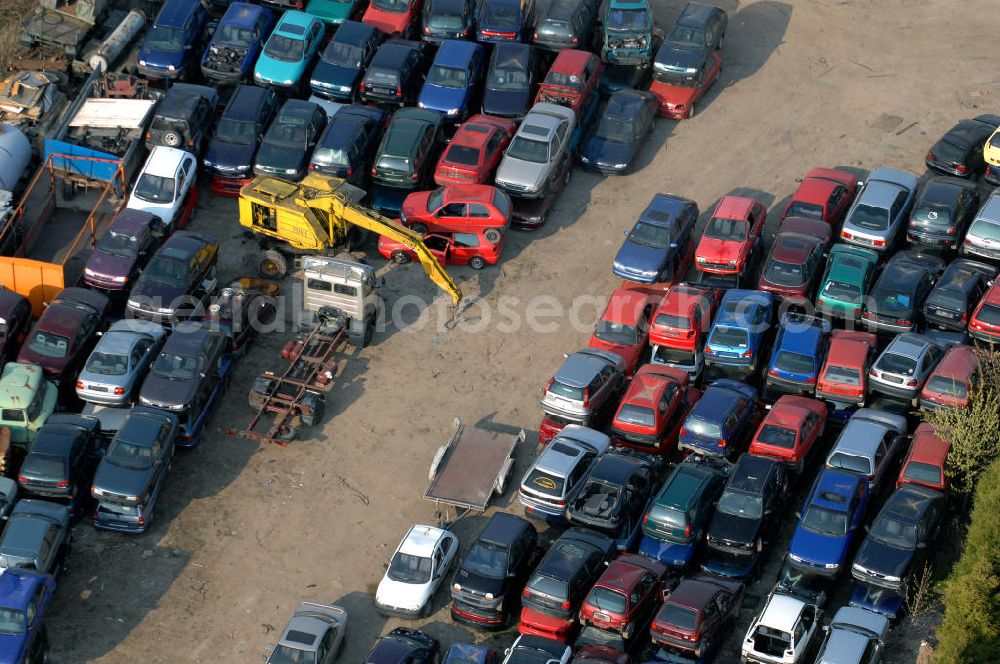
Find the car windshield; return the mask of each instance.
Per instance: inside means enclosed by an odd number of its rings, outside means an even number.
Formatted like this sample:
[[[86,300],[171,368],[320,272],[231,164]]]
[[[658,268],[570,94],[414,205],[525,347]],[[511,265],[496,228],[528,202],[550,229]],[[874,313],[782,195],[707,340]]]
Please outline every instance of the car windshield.
[[[34,479],[40,479],[63,480],[66,474],[64,461],[62,457],[36,452],[32,452],[26,457],[21,469],[21,474]]]
[[[838,511],[812,504],[806,512],[802,520],[802,525],[807,529],[820,534],[837,537],[847,535],[847,512]]]
[[[850,283],[833,280],[828,280],[823,289],[823,296],[840,301],[852,303],[859,303],[861,298],[861,290],[860,286]]]
[[[226,45],[243,46],[249,45],[253,40],[253,32],[250,28],[240,27],[230,24],[221,24],[213,37],[213,41]]]
[[[942,479],[941,471],[941,467],[923,462],[911,461],[905,467],[902,477],[915,482],[936,485],[940,484]]]
[[[104,458],[111,463],[120,467],[138,470],[142,470],[151,467],[153,461],[152,446],[144,444],[139,444],[116,438],[112,442]]]
[[[622,345],[635,345],[638,341],[638,331],[636,326],[608,321],[602,319],[598,324],[595,331],[594,336],[599,339],[608,343]]]
[[[396,582],[415,584],[423,584],[430,581],[432,569],[432,558],[412,555],[400,552],[396,552],[391,561],[387,571],[388,578]]]
[[[829,458],[826,465],[832,468],[839,468],[863,475],[870,475],[872,472],[872,463],[870,459],[865,457],[839,451],[832,454]]]
[[[69,345],[69,339],[65,336],[39,330],[34,333],[30,342],[27,344],[30,349],[41,356],[53,358],[62,358],[67,356]]]
[[[855,209],[850,220],[852,225],[863,229],[877,231],[883,231],[889,229],[889,211],[885,208],[871,206],[863,204],[859,204]]]
[[[92,373],[101,375],[118,376],[123,375],[127,372],[128,366],[128,356],[96,351],[91,354],[86,365],[86,371]]]
[[[806,281],[805,265],[789,263],[772,259],[769,263],[764,275],[764,278],[771,283],[781,286],[794,287],[800,286]]]
[[[157,375],[170,380],[189,381],[194,379],[200,371],[204,360],[202,358],[171,353],[161,353],[155,361],[152,367],[152,372]]]
[[[793,201],[789,206],[785,215],[787,217],[796,217],[822,220],[824,217],[824,209],[822,205],[800,201]]]
[[[316,653],[312,651],[303,650],[286,645],[278,644],[273,650],[267,660],[267,664],[316,664]]]
[[[670,227],[651,224],[645,222],[639,221],[633,227],[628,236],[628,241],[645,246],[660,249],[664,249],[669,247],[671,242],[671,231]]]
[[[878,315],[886,315],[909,314],[913,303],[912,293],[893,290],[885,288],[880,288],[872,295],[876,306],[875,309]]]
[[[339,42],[335,40],[330,42],[322,54],[321,59],[325,62],[329,64],[359,69],[361,68],[364,53],[362,48],[356,45]]]
[[[453,144],[448,149],[445,157],[445,161],[461,165],[472,166],[478,165],[481,151],[477,148]]]
[[[188,273],[188,262],[172,259],[155,255],[142,273],[142,279],[151,280],[167,286],[182,288],[187,287]]]
[[[598,586],[595,586],[590,592],[586,599],[586,603],[594,607],[599,611],[609,614],[621,614],[625,613],[627,604],[626,597],[622,592]]]
[[[494,26],[509,26],[517,20],[518,16],[518,11],[516,7],[511,4],[495,5],[497,4],[487,4],[483,19],[483,24]]]
[[[0,633],[5,634],[16,635],[23,634],[26,630],[25,615],[24,611],[17,609],[4,607],[0,607]]]
[[[649,15],[646,9],[615,9],[611,11],[606,24],[606,28],[612,31],[638,31],[646,29],[650,23],[649,19]]]
[[[815,368],[813,356],[787,351],[782,351],[777,356],[775,362],[775,368],[788,373],[803,374],[810,374],[814,372]]]
[[[824,375],[824,380],[850,386],[861,386],[861,375],[858,369],[833,365],[828,367]]]
[[[656,618],[657,624],[666,624],[684,630],[694,630],[697,624],[698,613],[692,609],[671,603],[667,603],[663,605]]]
[[[732,241],[741,242],[747,238],[747,225],[745,221],[741,220],[721,218],[712,218],[709,222],[705,230],[704,237],[726,241]]]
[[[109,230],[97,242],[96,249],[103,253],[125,258],[133,258],[138,255],[138,243],[136,238],[130,235]]]
[[[548,160],[548,150],[549,146],[548,142],[529,139],[522,136],[516,136],[508,148],[506,154],[510,158],[533,163],[546,163]]]
[[[938,375],[931,378],[928,382],[926,388],[929,391],[958,398],[967,398],[967,386],[965,382],[952,378]]]
[[[984,304],[976,316],[977,320],[988,325],[995,326],[1000,326],[1000,306],[989,304]]]
[[[408,11],[409,5],[409,0],[372,0],[372,6],[382,11],[393,13],[404,13]]]
[[[238,145],[252,145],[257,141],[258,132],[256,123],[248,121],[239,121],[228,119],[223,119],[219,124],[217,128],[215,138],[226,143]]]
[[[277,60],[287,62],[298,62],[302,60],[304,56],[304,42],[300,39],[295,39],[279,34],[274,34],[268,41],[264,50],[265,55]]]
[[[885,353],[880,358],[876,366],[882,371],[895,374],[899,374],[908,376],[913,374],[916,367],[916,360],[912,358],[894,353]]]
[[[166,51],[181,51],[184,47],[184,32],[181,28],[168,27],[160,25],[154,25],[147,36],[144,43],[148,48]]]
[[[665,41],[670,44],[678,46],[686,46],[703,47],[707,45],[705,33],[702,28],[689,27],[681,25],[674,25],[668,34]]]
[[[641,426],[650,427],[654,426],[655,421],[653,408],[625,403],[620,408],[615,418],[617,422]]]
[[[491,70],[487,86],[490,89],[500,91],[522,91],[527,89],[529,85],[528,74],[527,70],[516,64],[512,66],[507,66],[499,65]]]
[[[720,498],[717,506],[717,510],[724,513],[745,518],[758,519],[763,516],[763,502],[761,496],[747,493],[743,491],[731,490],[725,490]]]
[[[870,529],[869,536],[882,544],[901,549],[914,549],[917,544],[917,529],[916,524],[905,523],[887,516],[884,516],[875,520]]]
[[[147,202],[171,202],[174,196],[175,182],[174,178],[153,175],[149,173],[143,173],[136,185],[134,191],[135,196]]]
[[[457,89],[461,89],[466,87],[468,78],[467,71],[463,69],[439,65],[434,65],[431,69],[426,79],[426,83],[443,87]]]
[[[596,132],[598,137],[610,142],[619,143],[631,143],[635,138],[635,124],[632,119],[613,116],[603,116]]]
[[[795,430],[778,426],[773,424],[765,424],[761,431],[757,437],[757,441],[764,444],[785,449],[794,449],[797,433]]]
[[[965,312],[967,306],[965,294],[960,291],[947,288],[935,288],[927,298],[926,303],[927,307],[937,308],[948,311]]]
[[[996,242],[1000,242],[1000,223],[997,223],[983,219],[979,219],[974,222],[968,231],[967,236],[984,239]]]
[[[690,321],[687,317],[667,314],[658,314],[654,321],[654,325],[676,329],[685,330],[690,329]]]
[[[504,548],[483,542],[476,542],[466,556],[462,563],[463,568],[475,574],[491,578],[504,578],[508,564],[508,551]]]
[[[748,332],[742,328],[722,326],[716,326],[713,331],[710,338],[709,345],[744,348],[748,346]]]
[[[722,433],[719,422],[712,422],[698,418],[690,417],[683,423],[682,430],[686,433],[688,433],[709,438],[720,438]]]

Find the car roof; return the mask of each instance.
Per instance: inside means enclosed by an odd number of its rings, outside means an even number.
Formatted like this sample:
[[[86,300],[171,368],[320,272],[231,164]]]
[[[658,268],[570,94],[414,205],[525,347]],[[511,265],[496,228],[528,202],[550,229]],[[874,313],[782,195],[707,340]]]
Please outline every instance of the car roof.
[[[447,203],[455,201],[464,201],[492,203],[497,190],[493,185],[477,184],[471,184],[467,185],[450,185],[443,187],[444,191],[443,203]]]
[[[39,585],[44,583],[45,575],[23,569],[13,568],[0,573],[0,606],[18,609],[27,607],[28,603],[34,596]]]
[[[872,347],[861,341],[849,338],[839,337],[831,337],[826,361],[828,365],[834,365],[857,368],[862,367],[866,358]]]
[[[506,545],[512,542],[526,529],[532,527],[525,519],[506,512],[497,512],[489,520],[477,539],[481,541],[495,544]]]
[[[734,302],[751,302],[759,306],[770,306],[773,302],[773,298],[770,293],[755,290],[735,289],[730,289],[725,292],[719,306],[720,311],[719,318],[729,320],[733,319],[738,320],[742,320],[746,316],[735,316],[736,312],[732,304]]]
[[[157,412],[153,409],[147,409],[143,410],[133,409],[128,415],[115,435],[115,439],[120,438],[134,444],[151,444],[159,435],[165,420],[169,421],[173,416],[167,413]]]
[[[643,460],[635,456],[612,451],[598,458],[597,462],[591,472],[590,478],[601,480],[613,485],[623,486],[635,474],[636,470],[647,464]]]
[[[151,225],[158,217],[150,212],[128,208],[122,208],[115,216],[109,228],[109,230],[128,235],[136,235]]]
[[[154,25],[169,27],[182,27],[188,16],[198,10],[199,3],[186,0],[167,0],[163,5],[155,20]]]
[[[907,523],[915,524],[919,523],[932,503],[943,497],[941,493],[927,487],[906,483],[892,493],[885,502],[875,520],[885,517],[891,517],[895,520]]]
[[[209,99],[217,97],[217,92],[212,88],[193,84],[177,83],[172,86],[163,97],[155,108],[155,116],[187,119],[190,114],[194,112],[202,98]]]
[[[763,492],[767,479],[776,466],[781,462],[766,457],[748,454],[741,454],[737,460],[728,480],[726,488],[754,495],[758,495]]]
[[[582,388],[587,386],[594,377],[605,367],[609,364],[607,360],[595,354],[577,351],[567,357],[555,375],[556,380],[569,386]]]
[[[592,553],[601,550],[593,543],[583,539],[579,539],[567,533],[554,542],[534,571],[541,574],[561,578],[561,573],[568,571],[575,571],[585,564]],[[597,533],[592,533],[597,537]]]
[[[831,625],[835,627],[839,624],[844,625],[850,625],[866,629],[877,635],[883,634],[889,628],[889,619],[885,616],[876,612],[861,608],[849,606],[843,606],[837,611],[832,620]]]
[[[822,658],[817,660],[818,664],[852,664],[863,661],[864,652],[869,643],[869,637],[850,629],[834,627],[831,631],[828,639],[825,643]]]
[[[36,453],[50,455],[68,455],[74,441],[86,433],[79,428],[68,425],[60,425],[45,425],[39,430],[35,441],[28,454]]]
[[[979,356],[971,346],[957,345],[948,349],[942,359],[935,368],[931,375],[966,380],[979,366]]]
[[[266,8],[244,2],[232,2],[227,9],[220,21],[219,25],[231,25],[239,27],[252,27],[260,15],[266,12],[271,13]]]
[[[815,204],[825,207],[833,190],[842,184],[809,171],[803,179],[793,196],[792,200]]]
[[[624,554],[611,562],[596,585],[603,587],[628,591],[632,589],[636,584],[646,573],[651,572],[650,566],[660,564],[641,556],[634,554]]]
[[[315,17],[305,12],[294,10],[285,10],[281,16],[275,29],[274,33],[285,32],[281,29],[287,26],[296,26],[306,28],[315,20]],[[292,31],[285,33],[289,36],[301,39],[305,36],[301,33]]]
[[[335,31],[332,41],[348,44],[357,45],[363,44],[371,35],[377,32],[376,28],[360,21],[346,20]]]
[[[635,325],[642,314],[643,309],[652,303],[650,294],[625,286],[616,289],[611,295],[603,315],[602,319],[611,322]]]
[[[840,452],[870,458],[874,458],[882,439],[888,427],[879,423],[868,420],[856,420],[852,418],[842,431],[831,451],[831,455],[836,452]]]
[[[683,379],[676,374],[684,370],[678,370],[672,367],[657,365],[643,365],[635,374],[628,387],[622,402],[641,406],[656,407],[663,392],[670,384],[679,385],[683,384]],[[673,371],[657,371],[662,368]]]
[[[614,92],[608,101],[604,113],[606,116],[631,119],[648,101],[650,93],[644,91],[632,89],[623,89]]]
[[[935,433],[933,426],[925,422],[918,425],[915,431],[908,456],[908,460],[940,466],[943,465],[950,448],[950,444]]]
[[[101,338],[95,350],[105,353],[119,355],[128,355],[137,342],[142,339],[149,339],[149,335],[141,332],[119,329],[106,331]]]
[[[0,377],[0,403],[6,407],[25,407],[32,399],[35,392],[44,379],[42,369],[39,365],[17,362],[8,362],[3,367]]]
[[[305,615],[296,615],[291,618],[279,640],[279,645],[284,645],[296,649],[316,652],[319,641],[329,627],[329,623],[313,616]]]
[[[403,65],[412,51],[424,52],[419,42],[400,39],[389,39],[380,45],[371,63],[369,68],[397,69]],[[411,109],[414,107],[406,107]]]
[[[979,279],[986,281],[996,277],[996,269],[986,264],[966,259],[958,259],[951,262],[936,284],[937,289],[965,291]]]
[[[549,72],[568,73],[577,73],[583,69],[593,56],[591,52],[578,49],[562,49],[558,54],[550,67]],[[556,0],[557,3],[564,2],[570,3],[575,7],[581,5],[580,0]]]
[[[787,351],[812,356],[816,356],[816,351],[825,333],[822,328],[812,325],[795,325],[790,328],[781,328],[780,345],[776,350],[780,351]]]
[[[895,183],[878,180],[869,180],[864,189],[859,200],[867,205],[879,208],[890,209],[898,194],[905,189],[900,185]]]
[[[534,467],[557,476],[566,476],[575,468],[587,450],[571,440],[557,438],[552,441],[542,452],[534,463]]]
[[[815,480],[814,489],[811,495],[811,503],[814,503],[840,510],[846,510],[847,505],[853,493],[860,484],[867,483],[867,479],[860,475],[849,471],[823,468]],[[834,499],[835,495],[842,499]]]
[[[768,412],[761,425],[772,424],[786,428],[791,428],[798,431],[805,420],[813,411],[808,408],[805,402],[816,402],[813,399],[791,395],[782,395]]]
[[[664,485],[656,499],[656,504],[660,506],[673,507],[686,510],[700,499],[704,488],[715,474],[712,469],[695,464],[681,463],[675,469]]]
[[[692,200],[671,194],[656,193],[638,218],[642,221],[656,225],[672,225],[676,222],[676,218],[687,206],[696,204]]]
[[[433,62],[434,65],[461,67],[466,67],[474,56],[483,52],[483,46],[475,42],[460,40],[444,40],[438,50]],[[435,8],[439,4],[435,2]]]
[[[671,604],[677,605],[696,610],[700,613],[705,609],[712,598],[721,588],[716,585],[703,580],[687,578],[680,582],[670,594],[666,601]]]
[[[446,531],[440,528],[418,524],[411,527],[401,543],[399,549],[401,553],[424,557],[429,557],[433,552],[434,548],[437,544],[444,536]]]
[[[795,264],[803,263],[817,245],[823,242],[817,237],[794,231],[779,231],[774,240],[772,258],[779,261]]]
[[[781,632],[791,632],[802,610],[806,606],[806,602],[798,597],[781,593],[775,593],[770,598],[760,618],[759,623]]]
[[[250,121],[259,119],[264,101],[273,94],[269,89],[251,85],[239,85],[236,89],[226,106],[222,118],[238,121]]]
[[[713,217],[741,220],[745,219],[757,201],[752,198],[732,195],[728,195],[723,197],[713,213]]]
[[[909,333],[905,333],[895,336],[883,352],[883,355],[890,352],[899,355],[913,359],[919,359],[928,347],[937,345],[932,341],[921,334]]]
[[[519,126],[516,135],[519,136],[527,136],[537,140],[547,140],[554,134],[556,129],[561,124],[560,119],[546,113],[537,111],[532,107]]]
[[[985,114],[973,119],[965,119],[960,121],[949,130],[940,140],[964,147],[970,147],[974,143],[991,134],[997,129],[996,118]]]
[[[682,284],[670,287],[661,301],[657,308],[656,313],[687,317],[703,298],[708,298],[711,307],[712,299],[710,292]]]
[[[182,160],[191,153],[184,150],[158,145],[153,148],[143,169],[143,173],[147,173],[154,176],[173,178],[176,174],[178,168]]]
[[[926,206],[932,207],[945,206],[954,206],[958,195],[963,191],[975,189],[975,185],[963,179],[949,176],[937,176],[930,179],[925,183],[915,207],[920,208]]]

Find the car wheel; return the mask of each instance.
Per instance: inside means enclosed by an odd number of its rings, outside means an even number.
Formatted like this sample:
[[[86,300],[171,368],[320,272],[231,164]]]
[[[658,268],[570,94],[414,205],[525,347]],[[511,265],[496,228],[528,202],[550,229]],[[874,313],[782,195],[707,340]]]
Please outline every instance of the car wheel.
[[[169,131],[164,133],[161,138],[164,145],[168,147],[178,147],[182,144],[183,138],[179,132],[175,131]]]
[[[499,242],[502,236],[500,230],[496,228],[489,228],[484,231],[484,237],[486,241],[495,244]]]
[[[425,224],[421,223],[415,223],[410,226],[411,230],[422,236],[426,235],[429,229]]]
[[[486,266],[486,262],[481,256],[476,256],[469,260],[469,266],[476,270],[481,270]]]
[[[404,264],[409,263],[411,259],[407,253],[401,250],[396,250],[392,252],[391,257],[394,262],[398,264]]]
[[[689,119],[693,117],[694,117],[696,109],[695,103],[696,102],[692,101],[689,106],[687,117]]]
[[[374,319],[370,319],[366,324],[362,343],[362,347],[366,347],[370,345],[374,336],[375,330],[375,323]]]
[[[288,272],[287,258],[279,252],[275,250],[269,250],[264,252],[258,265],[258,272],[263,277],[271,279],[277,279],[284,278]]]

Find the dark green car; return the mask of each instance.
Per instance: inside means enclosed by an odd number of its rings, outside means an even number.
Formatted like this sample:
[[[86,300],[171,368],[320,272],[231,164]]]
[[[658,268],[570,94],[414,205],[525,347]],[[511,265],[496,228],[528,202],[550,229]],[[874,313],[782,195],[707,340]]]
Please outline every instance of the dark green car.
[[[832,247],[829,254],[825,271],[816,297],[816,306],[819,311],[838,318],[860,320],[865,300],[874,285],[878,270],[879,254],[872,250],[845,244],[839,244]]]

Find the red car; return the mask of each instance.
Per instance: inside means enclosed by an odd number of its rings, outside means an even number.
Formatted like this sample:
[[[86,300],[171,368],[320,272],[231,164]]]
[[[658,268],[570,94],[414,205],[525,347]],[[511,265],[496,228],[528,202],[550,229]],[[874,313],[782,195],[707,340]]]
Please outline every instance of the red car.
[[[969,321],[968,332],[974,339],[985,342],[991,345],[1000,344],[1000,279],[999,277],[985,294],[975,310]]]
[[[944,470],[945,461],[950,449],[950,443],[939,437],[929,423],[925,422],[917,425],[909,451],[904,461],[896,484],[896,488],[908,483],[918,484],[943,492],[947,492],[948,486],[948,480]]]
[[[727,634],[728,623],[738,616],[744,596],[744,586],[742,582],[707,573],[700,573],[680,582],[664,602],[651,625],[650,634],[654,643],[678,654],[699,657],[711,652]]]
[[[431,191],[422,191],[409,194],[402,203],[400,221],[422,235],[429,232],[442,233],[481,233],[487,242],[498,243],[509,224],[511,208],[511,200],[505,192],[491,185],[468,184],[443,186]]]
[[[569,107],[580,117],[582,108],[590,96],[597,88],[602,70],[602,64],[598,56],[590,52],[574,49],[566,49],[559,52],[538,90],[534,103],[545,102],[553,103]]]
[[[585,598],[580,610],[580,623],[585,626],[593,626],[621,634],[624,639],[628,640],[646,625],[662,601],[668,569],[666,565],[647,557],[636,554],[624,554],[611,562]]]
[[[873,333],[845,330],[834,330],[831,335],[828,351],[824,364],[819,373],[816,391],[817,398],[860,406],[864,405],[869,370],[877,355],[877,336]]]
[[[821,220],[789,217],[781,223],[758,282],[758,290],[771,292],[779,299],[802,305],[811,298],[824,266],[824,253],[830,241],[832,228]]]
[[[740,274],[751,264],[750,257],[761,242],[761,234],[766,221],[766,210],[763,204],[752,198],[728,195],[721,200],[706,226],[696,251],[696,266],[698,270],[710,273],[728,275]]]
[[[417,25],[423,0],[372,0],[362,18],[362,22],[371,26],[392,37],[397,37],[401,36],[408,39],[414,39],[417,35]]]
[[[692,117],[695,112],[695,104],[702,98],[713,83],[717,81],[722,69],[722,56],[718,50],[714,50],[708,56],[704,64],[695,73],[684,73],[659,67],[654,62],[653,79],[648,90],[657,97],[659,115],[679,120]]]
[[[749,453],[759,456],[774,458],[784,462],[792,472],[801,473],[809,458],[819,449],[818,443],[826,425],[827,409],[823,403],[813,398],[790,395],[783,395],[777,400],[761,423],[749,447]]]
[[[679,429],[691,408],[701,396],[701,392],[689,384],[689,374],[685,371],[671,367],[653,364],[647,364],[639,368],[627,389],[612,421],[611,426],[617,444],[641,451],[667,455],[675,448]]]
[[[504,244],[503,235],[496,244],[486,240],[483,233],[453,233],[451,234],[427,234],[422,241],[442,265],[467,265],[477,270],[498,263]],[[399,264],[404,264],[418,259],[416,252],[406,244],[380,235],[378,242],[378,250],[381,255]]]
[[[680,352],[683,356],[664,350],[665,355],[664,359],[674,363],[695,364],[693,354],[702,349],[710,329],[714,312],[721,297],[722,290],[687,284],[679,284],[671,287],[666,293],[654,313],[650,327],[649,342],[654,348],[654,356],[658,355],[657,350],[666,349]]]
[[[438,185],[457,184],[486,184],[492,181],[492,177],[516,129],[516,123],[511,120],[482,114],[478,114],[461,124],[438,162],[434,175],[434,180]]]
[[[657,296],[640,290],[626,287],[619,287],[612,295],[606,308],[598,322],[588,345],[592,348],[607,350],[615,353],[625,360],[627,376],[631,376],[635,371],[647,346],[650,320],[656,303]]]
[[[781,218],[796,217],[821,220],[830,225],[837,224],[842,220],[854,198],[857,187],[857,179],[851,173],[841,170],[819,167],[809,170],[782,213]]]
[[[969,390],[974,385],[979,367],[979,355],[974,348],[964,345],[951,346],[931,373],[920,394],[920,404],[924,409],[933,410],[945,407],[964,408],[969,404]]]

